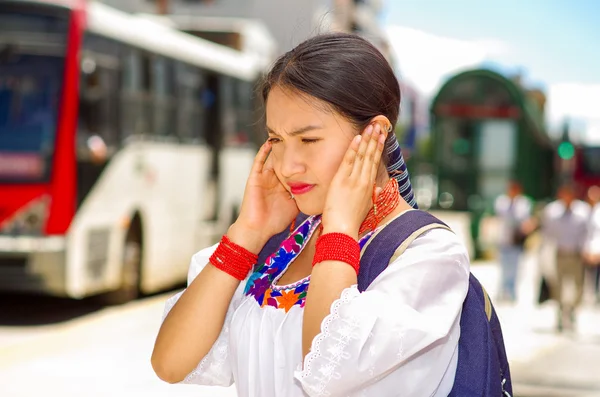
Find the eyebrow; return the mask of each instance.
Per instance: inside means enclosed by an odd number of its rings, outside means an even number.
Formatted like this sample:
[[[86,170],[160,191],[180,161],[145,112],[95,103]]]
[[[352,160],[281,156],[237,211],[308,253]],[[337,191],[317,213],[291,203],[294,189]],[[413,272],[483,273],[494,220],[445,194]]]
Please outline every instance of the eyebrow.
[[[287,134],[290,136],[296,136],[301,135],[308,132],[316,130],[319,130],[323,128],[322,126],[314,125],[309,125],[292,131]],[[271,128],[267,126],[267,130],[269,134],[278,135],[280,135],[272,129]]]

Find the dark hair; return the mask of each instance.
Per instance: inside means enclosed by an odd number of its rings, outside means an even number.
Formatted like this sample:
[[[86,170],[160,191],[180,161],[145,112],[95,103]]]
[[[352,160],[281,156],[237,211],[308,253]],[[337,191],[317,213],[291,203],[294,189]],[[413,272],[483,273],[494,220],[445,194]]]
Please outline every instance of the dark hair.
[[[357,35],[344,33],[327,33],[310,38],[280,57],[275,63],[263,82],[261,88],[262,97],[265,104],[272,88],[278,86],[292,89],[324,101],[340,114],[345,117],[361,131],[367,126],[371,119],[379,115],[385,115],[394,127],[398,118],[401,94],[398,81],[388,61],[374,45]]]

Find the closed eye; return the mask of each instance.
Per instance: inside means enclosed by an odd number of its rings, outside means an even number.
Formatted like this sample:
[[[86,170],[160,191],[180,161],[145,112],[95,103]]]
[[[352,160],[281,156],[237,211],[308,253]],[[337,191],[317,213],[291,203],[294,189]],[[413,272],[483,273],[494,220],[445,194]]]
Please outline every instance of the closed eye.
[[[302,138],[302,142],[306,144],[310,144],[315,143],[321,139],[315,138]],[[276,137],[270,137],[268,138],[268,142],[270,142],[272,144],[280,143],[281,141],[281,139]]]

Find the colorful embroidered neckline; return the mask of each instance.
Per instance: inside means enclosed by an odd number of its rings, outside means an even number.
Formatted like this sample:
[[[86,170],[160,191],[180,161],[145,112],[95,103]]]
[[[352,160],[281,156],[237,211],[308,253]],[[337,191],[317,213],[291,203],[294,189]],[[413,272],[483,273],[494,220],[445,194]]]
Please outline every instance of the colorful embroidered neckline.
[[[289,285],[276,285],[277,280],[281,277],[289,265],[300,253],[320,223],[320,216],[312,216],[300,225],[281,245],[278,250],[269,256],[264,263],[255,268],[248,280],[244,291],[245,295],[254,297],[260,307],[271,306],[278,309],[283,309],[287,313],[293,306],[298,305],[304,307],[306,299],[307,291],[310,280],[310,276]],[[361,249],[372,233],[368,233],[359,241]]]

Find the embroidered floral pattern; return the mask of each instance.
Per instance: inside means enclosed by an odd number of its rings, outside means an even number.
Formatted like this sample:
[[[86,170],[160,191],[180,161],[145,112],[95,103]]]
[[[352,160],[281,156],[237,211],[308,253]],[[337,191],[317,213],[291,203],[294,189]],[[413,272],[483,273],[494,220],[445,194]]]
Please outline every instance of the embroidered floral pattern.
[[[261,307],[270,306],[279,309],[283,309],[287,313],[293,306],[298,305],[304,307],[310,280],[310,276],[290,285],[280,286],[275,284],[293,260],[297,257],[320,223],[320,216],[308,217],[281,245],[278,250],[267,258],[264,264],[259,265],[250,276],[244,290],[244,294],[248,296],[252,295]],[[372,235],[372,232],[361,238],[360,244],[361,248]]]
[[[256,268],[246,284],[244,294],[253,296],[261,307],[270,306],[288,311],[295,305],[299,305],[303,307],[305,302],[309,281],[308,277],[293,284],[285,286],[279,286],[273,285],[302,250],[304,244],[310,237],[318,225],[320,217],[309,217],[306,221],[297,228],[281,245],[278,250],[267,258],[265,262]]]

